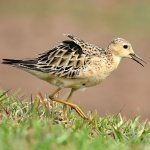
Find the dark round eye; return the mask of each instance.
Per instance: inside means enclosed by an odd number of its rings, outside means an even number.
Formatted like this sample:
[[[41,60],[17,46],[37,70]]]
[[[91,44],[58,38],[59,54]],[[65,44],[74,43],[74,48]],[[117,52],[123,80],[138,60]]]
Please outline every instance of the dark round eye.
[[[128,49],[128,45],[123,45],[124,50],[125,49]]]

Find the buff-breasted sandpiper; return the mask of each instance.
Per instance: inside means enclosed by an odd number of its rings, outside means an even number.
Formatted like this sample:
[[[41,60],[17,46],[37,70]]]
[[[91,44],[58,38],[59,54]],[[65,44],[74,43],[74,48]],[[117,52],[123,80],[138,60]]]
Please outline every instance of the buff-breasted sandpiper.
[[[141,61],[145,63],[140,57],[135,54],[130,43],[122,38],[116,38],[112,40],[108,46],[104,49],[94,45],[85,42],[72,35],[67,35],[69,40],[62,41],[59,45],[41,54],[39,54],[37,58],[29,59],[22,59],[18,60],[10,59],[3,59],[3,64],[8,64],[21,69],[34,75],[39,78],[48,82],[58,87],[50,96],[50,99],[64,104],[64,107],[69,106],[76,110],[79,115],[84,118],[88,118],[78,106],[74,104],[69,102],[74,91],[87,87],[93,86],[99,84],[115,70],[118,66],[122,58],[130,58],[138,63],[143,66]],[[71,91],[66,101],[56,98],[57,93],[64,88],[71,88]]]

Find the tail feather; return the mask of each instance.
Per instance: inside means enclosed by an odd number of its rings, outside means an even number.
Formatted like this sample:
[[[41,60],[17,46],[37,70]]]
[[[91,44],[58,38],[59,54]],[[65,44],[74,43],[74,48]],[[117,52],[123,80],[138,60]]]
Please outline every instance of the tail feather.
[[[19,64],[23,62],[20,60],[8,59],[1,59],[3,60],[2,63],[3,64],[4,64],[14,65]]]
[[[38,60],[36,59],[25,59],[21,60],[7,59],[3,59],[2,62],[2,64],[7,64],[12,66],[23,70],[36,76],[40,78],[44,78],[43,77],[39,72],[41,72],[41,70],[38,66],[38,64],[37,66]]]
[[[37,61],[36,59],[31,59],[33,60],[29,59],[23,60],[7,59],[3,59],[2,64],[6,64],[14,66],[14,67],[25,68],[35,69],[35,68]]]

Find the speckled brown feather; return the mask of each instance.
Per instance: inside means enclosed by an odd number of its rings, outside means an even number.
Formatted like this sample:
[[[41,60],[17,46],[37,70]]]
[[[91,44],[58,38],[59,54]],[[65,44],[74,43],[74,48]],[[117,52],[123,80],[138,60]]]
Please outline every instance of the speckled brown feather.
[[[74,78],[80,78],[80,74],[82,74],[83,70],[89,65],[91,65],[91,59],[94,57],[105,57],[105,50],[94,45],[90,44],[87,43],[82,40],[78,39],[78,38],[71,35],[66,35],[72,40],[67,40],[63,41],[56,47],[41,54],[39,54],[38,58],[32,59],[17,60],[13,60],[5,59],[5,63],[10,64],[16,67],[21,68],[28,69],[33,70],[38,71],[44,73],[50,73],[48,74],[55,77]]]
[[[137,59],[143,60],[135,54],[130,43],[124,39],[120,38],[116,38],[112,40],[108,46],[104,49],[100,48],[96,46],[85,42],[72,35],[67,35],[69,40],[62,41],[59,45],[52,49],[39,55],[37,58],[31,59],[14,60],[12,59],[3,59],[3,64],[8,64],[17,67],[26,71],[36,76],[41,79],[46,81],[56,86],[61,88],[65,87],[77,89],[92,86],[98,84],[102,81],[114,71],[118,66],[122,58],[126,57],[131,58],[143,66]]]
[[[78,78],[81,70],[82,69],[89,63],[90,63],[90,59],[96,55],[100,56],[103,51],[104,53],[104,50],[97,47],[93,45],[86,43],[81,40],[76,38],[76,37],[70,35],[66,35],[72,40],[67,40],[60,43],[58,46],[51,50],[47,52],[40,54],[38,58],[38,62],[36,66],[37,69],[42,71],[43,72],[50,72],[52,75],[60,77],[71,78]]]

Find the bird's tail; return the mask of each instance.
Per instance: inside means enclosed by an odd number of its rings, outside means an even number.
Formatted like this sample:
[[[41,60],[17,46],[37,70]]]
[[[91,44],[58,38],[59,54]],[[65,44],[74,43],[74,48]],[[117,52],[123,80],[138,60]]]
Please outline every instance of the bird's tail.
[[[37,62],[37,60],[36,59],[32,60],[30,59],[22,60],[8,59],[3,59],[2,62],[2,64],[6,64],[11,65],[15,67],[22,68],[30,69],[35,68],[35,66]]]
[[[21,63],[21,60],[8,59],[2,59],[2,64],[3,64],[16,65]]]

